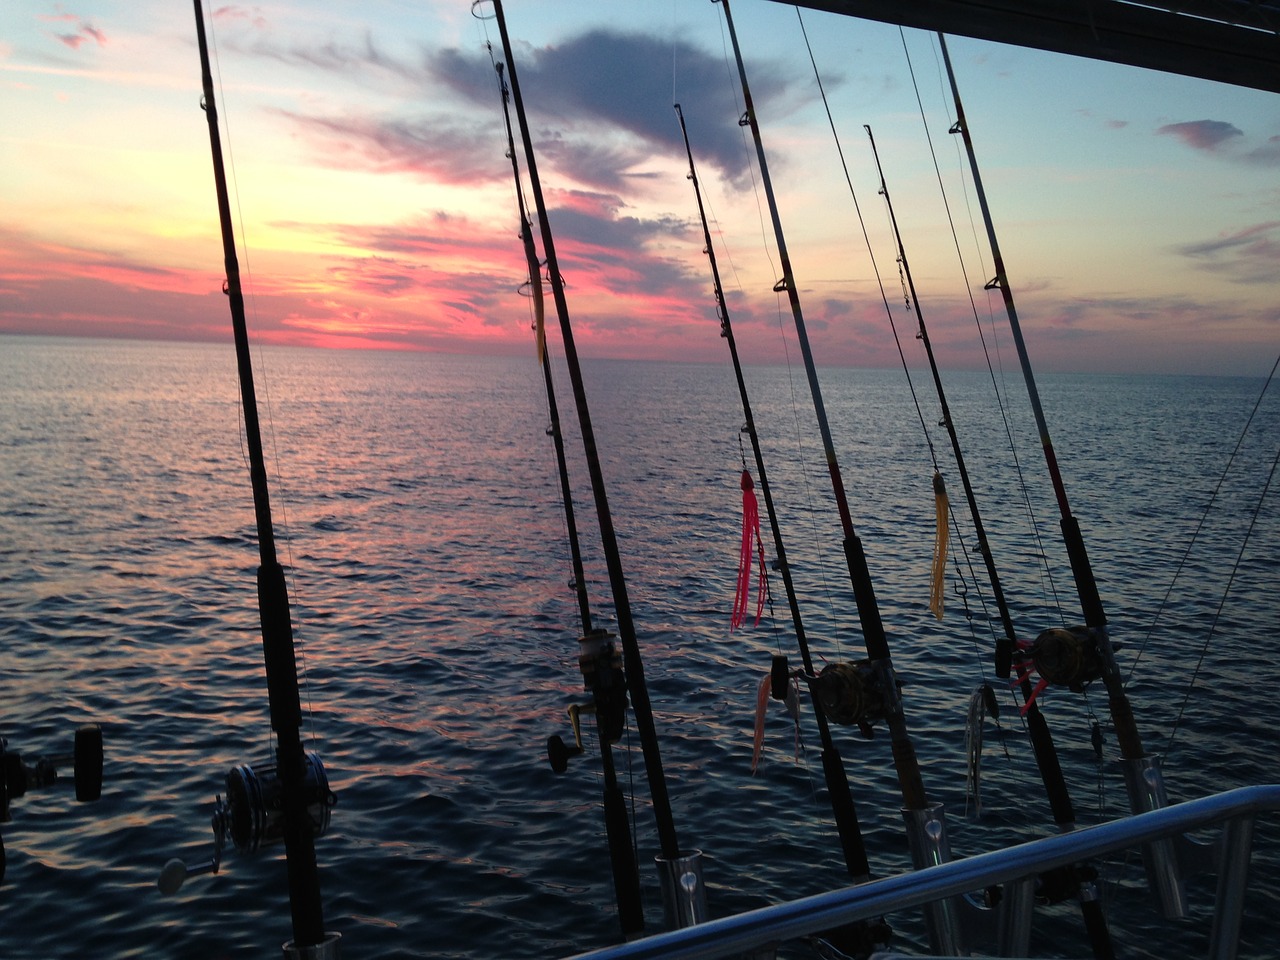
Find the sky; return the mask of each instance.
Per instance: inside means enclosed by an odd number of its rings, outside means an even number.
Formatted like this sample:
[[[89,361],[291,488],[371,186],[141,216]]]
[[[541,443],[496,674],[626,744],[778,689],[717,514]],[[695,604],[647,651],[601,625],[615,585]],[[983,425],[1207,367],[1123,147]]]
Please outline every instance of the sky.
[[[206,6],[252,340],[270,344],[533,355],[524,253],[494,62],[503,59],[495,21],[474,17],[469,0],[284,0],[278,3]],[[1274,94],[965,38],[948,42],[1032,364],[1044,370],[1264,375],[1280,347],[1280,100]],[[749,132],[738,124],[743,99],[720,5],[706,0],[507,0],[505,11],[579,351],[583,356],[726,361],[675,102],[684,110],[739,349],[746,363],[777,363],[796,349],[769,217]],[[8,0],[0,19],[0,333],[231,342],[192,5],[150,0]],[[871,127],[928,333],[944,369],[985,367],[984,348],[1012,362],[1001,302],[982,286],[995,272],[960,139],[947,133],[955,115],[934,35],[756,0],[734,0],[733,13],[811,344],[820,365],[898,365],[894,328],[913,367],[923,362],[865,124]]]

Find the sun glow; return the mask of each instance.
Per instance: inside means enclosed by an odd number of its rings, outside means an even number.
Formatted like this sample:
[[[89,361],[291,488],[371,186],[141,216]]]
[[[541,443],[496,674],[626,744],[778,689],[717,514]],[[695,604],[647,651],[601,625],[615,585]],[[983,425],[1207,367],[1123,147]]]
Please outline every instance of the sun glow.
[[[488,48],[497,36],[450,5],[386,6],[364,12],[322,1],[303,10],[227,8],[217,11],[215,77],[242,266],[259,302],[261,337],[311,345],[513,352],[525,348],[528,306],[517,291],[527,279],[498,90]],[[953,50],[1003,247],[1024,316],[1047,367],[1121,367],[1250,372],[1271,349],[1280,197],[1271,182],[1280,151],[1272,96],[960,39]],[[779,274],[752,151],[737,124],[741,97],[725,55],[718,9],[681,10],[663,24],[637,7],[588,13],[562,0],[540,0],[537,18],[518,4],[508,11],[533,138],[579,340],[599,355],[723,360],[710,305],[710,282],[671,100],[682,101],[743,348],[753,357],[779,358],[773,286]],[[0,331],[128,334],[188,338],[223,321],[201,317],[220,283],[221,248],[189,12],[147,3],[64,24],[11,5],[0,13],[6,39],[0,50],[0,150],[4,285],[16,295],[0,311]],[[944,135],[953,109],[941,90],[921,89],[932,140],[927,140],[896,29],[809,12],[805,15],[875,256],[891,299],[899,299],[894,252],[861,124],[874,127],[921,297],[952,356],[973,362],[968,300],[950,232],[954,220],[971,286],[990,272],[964,164]],[[759,3],[737,13],[795,274],[822,333],[814,347],[824,363],[893,362],[869,254],[791,9]],[[937,57],[929,34],[906,34],[916,68]],[[931,155],[936,150],[948,198],[944,208]]]

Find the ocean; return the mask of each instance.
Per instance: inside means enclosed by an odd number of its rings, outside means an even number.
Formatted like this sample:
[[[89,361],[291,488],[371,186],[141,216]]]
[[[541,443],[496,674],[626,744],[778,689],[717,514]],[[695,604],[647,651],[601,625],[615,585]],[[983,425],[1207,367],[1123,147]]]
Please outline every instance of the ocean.
[[[585,699],[577,663],[579,624],[541,374],[532,356],[508,358],[264,348],[255,357],[281,557],[289,573],[309,748],[321,755],[338,800],[317,850],[327,928],[342,932],[344,957],[556,958],[618,941],[600,803],[600,767],[590,748],[559,775],[546,763],[547,736],[570,737],[566,708]],[[0,344],[0,736],[26,757],[68,752],[77,725],[101,723],[106,753],[102,799],[79,805],[66,781],[15,799],[2,834],[8,867],[0,892],[0,958],[271,957],[291,935],[282,849],[226,855],[219,875],[194,877],[172,898],[157,892],[159,869],[175,855],[195,864],[212,854],[211,807],[230,767],[268,762],[272,749],[255,593],[256,539],[232,346],[5,337]],[[759,772],[750,773],[756,685],[778,650],[797,660],[780,578],[761,624],[729,630],[741,526],[742,414],[730,365],[588,361],[583,369],[682,847],[702,848],[713,916],[828,890],[847,882],[827,803],[811,706],[802,705],[799,728],[773,703]],[[1262,495],[1280,438],[1280,400],[1268,393],[1224,480],[1223,471],[1263,386],[1258,378],[1044,375],[1039,385],[1070,502],[1082,527],[1147,751],[1161,756],[1172,801],[1280,779],[1276,752],[1280,511]],[[928,611],[934,516],[931,441],[962,524],[968,514],[927,376],[915,374],[927,439],[902,371],[822,369],[820,375],[855,526],[865,545],[929,798],[945,802],[957,857],[1054,832],[1013,694],[993,676],[990,590],[969,580],[956,539],[942,621]],[[1007,402],[1015,465],[988,373],[947,374],[948,397],[1019,634],[1080,619],[1045,466],[1019,376],[994,376]],[[836,513],[802,370],[751,366],[746,377],[811,646],[822,660],[858,660],[863,652]],[[1042,697],[1081,824],[1116,818],[1127,808],[1103,692],[1050,689]],[[1125,956],[1201,956],[1207,942],[1212,879],[1192,882],[1193,918],[1166,925],[1151,911],[1137,854],[1100,865],[1104,901]],[[909,868],[887,735],[836,729],[876,876]],[[1241,956],[1270,957],[1280,939],[1280,830],[1265,818],[1258,831]],[[595,619],[608,626],[613,611],[570,397],[560,396]],[[638,744],[629,726],[616,755],[637,826],[649,930],[660,929],[654,831]],[[965,791],[965,707],[983,679],[997,683],[1004,710],[986,727],[980,813]],[[1037,919],[1037,955],[1088,956],[1076,910],[1048,906]],[[917,916],[890,917],[905,949],[924,943]]]

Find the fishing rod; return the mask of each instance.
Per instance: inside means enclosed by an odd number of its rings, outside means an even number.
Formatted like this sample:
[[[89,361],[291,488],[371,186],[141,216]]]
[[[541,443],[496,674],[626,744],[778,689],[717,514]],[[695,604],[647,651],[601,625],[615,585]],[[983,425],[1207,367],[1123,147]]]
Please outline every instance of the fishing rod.
[[[256,771],[245,765],[227,775],[231,828],[239,839],[249,839],[255,847],[262,839],[283,839],[285,849],[294,939],[284,945],[285,955],[312,958],[337,958],[340,934],[325,931],[314,839],[328,824],[328,809],[335,802],[317,758],[304,750],[300,734],[302,718],[288,594],[283,568],[278,562],[239,270],[201,0],[193,0],[202,73],[203,104],[208,124],[226,272],[224,288],[230,305],[259,548],[258,597],[271,723],[277,737],[274,770]],[[266,829],[268,837],[245,838],[246,818]],[[174,869],[167,878],[162,874],[161,888],[181,882]],[[270,824],[260,820],[267,809]]]
[[[581,370],[548,214],[537,170],[536,161],[501,0],[492,0],[509,76],[510,86],[541,234],[543,252],[561,332],[615,609],[627,684],[641,746],[659,840],[663,885],[670,922],[683,925],[705,919],[705,890],[701,878],[700,851],[681,849],[674,822],[636,631]]]
[[[1107,692],[1109,708],[1119,747],[1131,808],[1135,814],[1166,806],[1168,802],[1162,773],[1157,758],[1146,755],[1107,629],[1107,621],[1079,523],[1070,508],[1019,320],[956,80],[944,35],[937,33],[958,117],[949,132],[961,133],[994,261],[995,277],[986,283],[985,289],[1000,289],[1059,510],[1061,529],[1086,626],[1045,630],[1033,643],[1008,650],[1010,658],[1019,653],[1034,664],[1043,682],[1056,683],[1080,692],[1093,679],[1101,679]],[[1153,843],[1150,857],[1145,858],[1151,883],[1160,896],[1166,917],[1185,917],[1188,908],[1172,842]],[[1004,668],[1008,662],[1002,656],[997,665]]]
[[[781,223],[758,124],[728,0],[712,0],[722,5],[742,87],[745,111],[739,123],[750,127],[773,227],[783,274],[773,290],[787,292],[843,531],[843,548],[856,602],[868,659],[857,664],[829,663],[817,680],[830,716],[837,721],[858,723],[865,730],[882,718],[889,728],[894,765],[903,801],[913,862],[917,868],[950,859],[942,805],[929,803],[915,750],[907,729],[899,687],[862,543],[854,528],[827,418]],[[936,953],[960,953],[958,920],[945,902],[930,912],[930,933]]]
[[[915,312],[919,338],[924,346],[941,409],[943,424],[946,428],[992,591],[1007,642],[1012,646],[1016,641],[1016,633],[981,516],[922,311],[871,126],[864,124],[870,143],[880,182],[879,192],[884,198],[910,300],[910,308]],[[1063,833],[1074,829],[1075,817],[1066,781],[1048,724],[1036,700],[1036,692],[1028,676],[1024,674],[1018,679],[1030,741],[1055,822]],[[1087,871],[1074,867],[1064,870],[1064,887],[1074,887],[1079,898],[1087,929],[1097,958],[1111,958],[1114,954],[1097,889]]]
[[[782,577],[806,677],[814,676],[814,668],[776,511],[724,293],[683,112],[679,104],[675,104],[689,163],[689,178],[693,186],[711,272],[721,334],[729,348],[744,415],[743,430],[749,437],[775,547],[777,565]],[[869,880],[871,875],[864,841],[842,758],[832,736],[828,720],[816,687],[811,684],[809,688],[822,746],[822,762],[827,788],[848,874],[857,884]],[[785,669],[785,657],[782,661],[782,669],[771,676],[772,696],[782,700],[791,681]],[[861,932],[864,945],[888,940],[888,929],[882,925],[869,925]]]
[[[515,185],[520,222],[520,235],[527,263],[531,296],[534,302],[537,355],[543,374],[550,421],[549,433],[553,438],[570,550],[574,591],[578,602],[582,627],[580,663],[586,688],[592,695],[589,711],[595,715],[603,777],[603,805],[618,916],[624,938],[632,939],[642,934],[644,923],[639,874],[635,860],[633,834],[624,796],[618,784],[612,746],[622,735],[627,705],[626,682],[620,658],[608,631],[594,628],[560,422],[544,328],[545,307],[540,266],[524,197],[509,108],[510,92],[503,76],[503,62],[496,62],[495,66],[502,99],[504,120]],[[548,739],[548,753],[554,770],[565,771],[570,754],[582,752],[578,706],[570,708],[577,748],[569,749],[558,735]]]
[[[774,542],[778,568],[782,577],[805,673],[812,677],[814,668],[772,495],[722,284],[683,113],[679,104],[675,104],[690,166],[689,178],[693,186],[713,280],[714,292],[721,332],[729,347],[744,415],[744,431],[749,437]],[[829,723],[816,690],[810,687],[821,740],[823,767],[849,874],[857,883],[870,879],[870,872],[865,847],[842,759],[832,738]],[[784,679],[783,690],[774,686],[773,695],[780,699],[789,680]]]

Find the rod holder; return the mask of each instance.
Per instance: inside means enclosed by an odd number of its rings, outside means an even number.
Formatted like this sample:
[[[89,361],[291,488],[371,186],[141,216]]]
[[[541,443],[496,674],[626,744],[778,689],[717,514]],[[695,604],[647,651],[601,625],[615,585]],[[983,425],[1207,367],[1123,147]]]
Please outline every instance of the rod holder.
[[[665,926],[669,931],[692,926],[707,921],[708,915],[705,883],[703,876],[702,859],[703,855],[701,850],[679,852],[676,858],[654,857],[658,868],[663,902]]]
[[[59,768],[72,763],[76,799],[80,802],[92,802],[100,799],[103,776],[103,739],[100,726],[96,724],[84,724],[75,731],[73,752],[39,756],[29,761],[24,759],[22,754],[8,750],[8,741],[0,737],[0,823],[10,820],[10,802],[24,796],[29,791],[51,786],[60,780]]]
[[[1143,860],[1149,884],[1166,919],[1185,919],[1188,915],[1188,901],[1174,841],[1167,838],[1143,845]],[[1131,810],[1135,815],[1168,807],[1168,799],[1158,759],[1152,755],[1139,758],[1124,758],[1120,761],[1130,802]]]
[[[1010,881],[1004,885],[1000,902],[997,908],[997,933],[998,955],[1004,957],[1029,956],[1036,888],[1036,878],[1031,876]]]
[[[931,804],[919,809],[903,810],[914,870],[919,870],[947,863],[951,858],[943,804]],[[933,954],[963,954],[959,903],[949,899],[942,899],[925,905],[924,912]]]
[[[1210,958],[1233,958],[1240,933],[1252,851],[1255,820],[1252,815],[1231,818],[1224,823],[1220,843],[1221,856],[1210,942]]]
[[[337,960],[340,956],[340,949],[341,933],[326,931],[323,940],[318,944],[302,947],[296,946],[292,940],[285,942],[281,947],[286,960]]]

